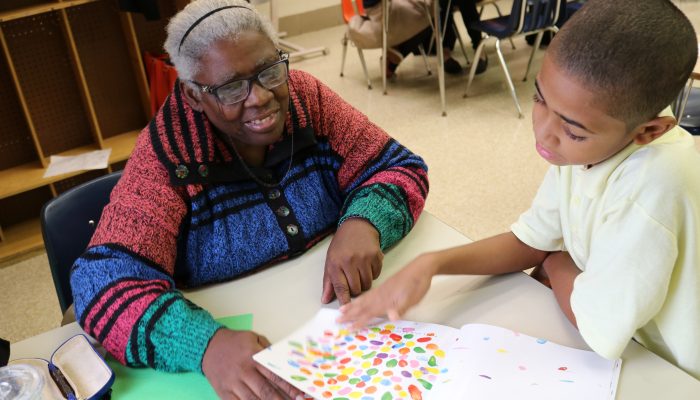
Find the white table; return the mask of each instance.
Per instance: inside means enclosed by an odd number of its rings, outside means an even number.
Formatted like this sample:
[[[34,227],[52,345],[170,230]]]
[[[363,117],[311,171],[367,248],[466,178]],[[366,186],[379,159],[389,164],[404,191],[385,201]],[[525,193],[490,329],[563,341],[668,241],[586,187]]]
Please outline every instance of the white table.
[[[427,296],[421,304],[407,314],[406,319],[434,322],[457,327],[469,322],[488,323],[501,326],[572,347],[587,348],[577,331],[561,313],[551,291],[523,273],[515,273],[496,277],[461,276],[457,277],[436,277]],[[254,330],[264,334],[273,342],[281,339],[315,314],[320,307],[322,272],[329,239],[325,239],[301,257],[267,269],[242,279],[187,292],[186,296],[218,317],[247,313],[254,313]],[[700,390],[700,382],[632,341],[624,352],[617,399],[696,399]],[[424,212],[413,231],[385,256],[383,269],[379,282],[394,273],[419,253],[467,243],[469,239],[429,214]],[[11,345],[11,358],[36,357],[48,358],[54,349],[69,337],[82,330],[74,323]]]

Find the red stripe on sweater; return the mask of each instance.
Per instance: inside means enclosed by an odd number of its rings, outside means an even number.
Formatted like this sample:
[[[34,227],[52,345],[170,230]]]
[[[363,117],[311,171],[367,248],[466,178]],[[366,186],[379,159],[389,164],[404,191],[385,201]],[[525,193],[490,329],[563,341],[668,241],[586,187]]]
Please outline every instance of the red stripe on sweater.
[[[124,311],[115,322],[107,336],[102,343],[106,350],[108,351],[123,364],[126,364],[125,356],[128,343],[132,330],[137,329],[136,324],[137,320],[141,317],[150,304],[156,300],[160,294],[154,293],[143,297],[131,304]]]
[[[100,298],[98,302],[90,309],[89,313],[86,317],[84,326],[90,329],[91,334],[98,336],[101,334],[105,324],[119,307],[126,301],[132,297],[144,292],[155,288],[170,287],[170,284],[164,280],[145,281],[141,280],[130,280],[123,281],[107,290]],[[104,308],[105,304],[113,298],[116,292],[127,289],[109,306],[107,311],[103,313],[99,321],[93,321],[97,314]]]

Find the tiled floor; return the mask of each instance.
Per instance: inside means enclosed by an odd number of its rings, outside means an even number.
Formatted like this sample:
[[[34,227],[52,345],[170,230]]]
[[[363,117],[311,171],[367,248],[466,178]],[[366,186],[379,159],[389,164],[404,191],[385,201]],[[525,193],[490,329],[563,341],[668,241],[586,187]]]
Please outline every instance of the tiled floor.
[[[364,51],[374,88],[367,91],[356,50],[349,47],[345,77],[339,75],[344,27],[340,26],[291,38],[295,43],[310,47],[324,45],[329,47],[331,54],[294,62],[291,67],[311,72],[401,142],[425,158],[430,168],[430,193],[426,206],[427,210],[474,240],[504,231],[529,204],[547,167],[546,163],[535,153],[530,114],[532,106],[533,79],[541,61],[542,52],[538,52],[528,81],[521,82],[530,49],[523,40],[516,40],[515,51],[506,44],[503,49],[525,114],[525,119],[518,119],[492,45],[488,50],[490,66],[484,74],[476,77],[468,99],[461,98],[467,83],[465,77],[447,77],[447,117],[441,117],[436,75],[428,77],[421,58],[408,57],[398,69],[398,82],[390,83],[388,95],[382,96],[378,50]],[[45,254],[39,254],[15,265],[0,269],[0,337],[16,341],[57,326],[61,320]],[[700,3],[696,0],[676,2],[700,29]]]

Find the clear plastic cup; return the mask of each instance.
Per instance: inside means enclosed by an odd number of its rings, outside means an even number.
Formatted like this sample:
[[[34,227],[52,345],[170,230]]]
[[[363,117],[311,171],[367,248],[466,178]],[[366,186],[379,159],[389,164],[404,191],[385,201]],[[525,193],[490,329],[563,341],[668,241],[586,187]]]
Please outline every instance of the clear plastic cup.
[[[42,391],[44,384],[44,380],[42,375],[35,367],[24,364],[12,364],[5,367],[0,368],[0,400],[40,400],[42,397]]]

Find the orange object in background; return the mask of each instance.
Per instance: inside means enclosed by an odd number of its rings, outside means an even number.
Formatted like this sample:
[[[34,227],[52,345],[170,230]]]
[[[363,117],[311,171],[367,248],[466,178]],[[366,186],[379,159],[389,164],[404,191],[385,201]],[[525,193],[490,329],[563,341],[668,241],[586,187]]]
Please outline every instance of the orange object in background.
[[[174,67],[170,63],[166,54],[156,55],[144,51],[144,62],[146,66],[146,72],[149,80],[151,113],[154,115],[162,105],[172,90],[177,78],[177,72]]]

